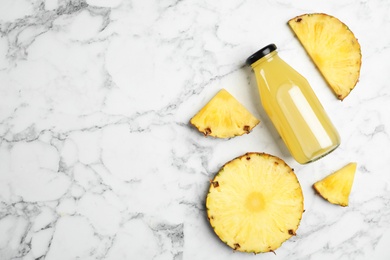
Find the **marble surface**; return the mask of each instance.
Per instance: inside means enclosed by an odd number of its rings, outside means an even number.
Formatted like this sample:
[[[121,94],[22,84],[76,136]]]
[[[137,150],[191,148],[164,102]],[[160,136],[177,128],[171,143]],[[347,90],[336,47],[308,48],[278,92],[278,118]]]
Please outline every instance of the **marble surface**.
[[[390,259],[390,141],[390,87],[390,2],[386,0],[304,1],[253,1],[136,0],[132,1],[118,0],[0,0],[0,259],[296,259]],[[305,212],[296,236],[283,244],[275,253],[255,255],[235,252],[219,241],[207,221],[204,203],[210,180],[225,162],[248,151],[267,152],[283,158],[296,172],[305,195]],[[278,45],[280,56],[308,79],[341,135],[342,144],[335,152],[316,162],[301,166],[292,159],[261,108],[253,74],[244,64],[245,59],[256,50],[272,42]],[[286,24],[288,19],[307,12],[321,12],[334,15],[347,24],[360,41],[363,57],[360,81],[350,95],[342,102],[336,99]],[[189,120],[220,88],[225,88],[262,121],[250,134],[227,140],[206,138],[189,125]],[[313,193],[311,184],[351,161],[356,161],[358,166],[349,206],[345,208],[331,205]]]

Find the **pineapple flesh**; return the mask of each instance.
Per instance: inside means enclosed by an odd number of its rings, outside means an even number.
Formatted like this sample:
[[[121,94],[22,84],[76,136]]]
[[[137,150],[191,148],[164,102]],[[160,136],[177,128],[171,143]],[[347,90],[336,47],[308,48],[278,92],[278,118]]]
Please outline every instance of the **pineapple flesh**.
[[[251,131],[260,121],[255,117],[225,89],[221,89],[190,121],[190,123],[206,136],[211,136],[221,138],[228,138],[242,135]]]
[[[206,201],[208,219],[216,234],[222,241],[235,250],[255,253],[272,252],[281,246],[283,242],[295,235],[303,213],[303,194],[298,180],[293,170],[281,159],[265,153],[247,153],[225,164],[211,182]]]
[[[349,196],[351,191],[355,173],[357,165],[356,163],[350,163],[339,170],[329,175],[323,179],[317,182],[313,185],[314,189],[325,199],[331,203],[343,206],[348,206],[349,202]]]
[[[343,100],[351,91],[357,83],[360,75],[361,61],[361,50],[360,46],[352,31],[346,25],[336,18],[327,14],[317,13],[312,14],[306,14],[298,16],[288,21],[289,25],[327,82],[336,95],[338,99]]]

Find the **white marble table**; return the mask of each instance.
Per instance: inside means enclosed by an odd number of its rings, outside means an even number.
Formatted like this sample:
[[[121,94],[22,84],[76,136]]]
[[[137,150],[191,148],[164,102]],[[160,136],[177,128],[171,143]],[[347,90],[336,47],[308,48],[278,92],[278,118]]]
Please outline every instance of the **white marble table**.
[[[290,259],[390,259],[390,118],[389,114],[390,94],[390,0],[315,1],[311,0],[242,1],[140,0],[66,0],[0,0],[0,259]],[[275,253],[254,255],[235,252],[219,241],[207,221],[204,203],[210,180],[225,162],[248,151],[267,152],[283,158],[296,171],[305,196],[305,212],[296,236],[283,244]],[[277,44],[280,56],[308,79],[341,135],[342,144],[335,152],[316,162],[301,166],[290,157],[260,106],[255,80],[250,69],[243,65],[246,58],[255,51],[271,42]],[[286,24],[288,19],[307,12],[324,12],[338,17],[354,32],[362,47],[363,59],[360,81],[350,95],[342,102],[337,100]],[[189,120],[220,88],[225,88],[262,121],[250,134],[228,140],[205,138],[188,124]],[[313,192],[311,184],[351,161],[356,161],[358,166],[349,206],[344,208],[329,204]]]

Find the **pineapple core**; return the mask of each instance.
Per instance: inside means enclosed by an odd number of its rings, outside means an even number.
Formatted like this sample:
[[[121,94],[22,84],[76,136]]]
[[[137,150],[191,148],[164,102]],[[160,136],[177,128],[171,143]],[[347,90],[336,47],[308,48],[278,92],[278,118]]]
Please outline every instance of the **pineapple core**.
[[[263,195],[259,192],[253,192],[247,196],[245,206],[246,204],[247,209],[253,212],[257,212],[263,210],[265,207],[265,201]]]

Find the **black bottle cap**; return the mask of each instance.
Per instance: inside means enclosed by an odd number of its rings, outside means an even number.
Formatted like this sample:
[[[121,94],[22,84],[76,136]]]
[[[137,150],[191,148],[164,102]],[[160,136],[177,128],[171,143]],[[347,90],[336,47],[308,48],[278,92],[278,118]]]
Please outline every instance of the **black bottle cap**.
[[[273,51],[275,51],[277,48],[275,44],[269,44],[247,58],[246,63],[249,65],[253,64],[255,62],[261,58],[265,56]]]

